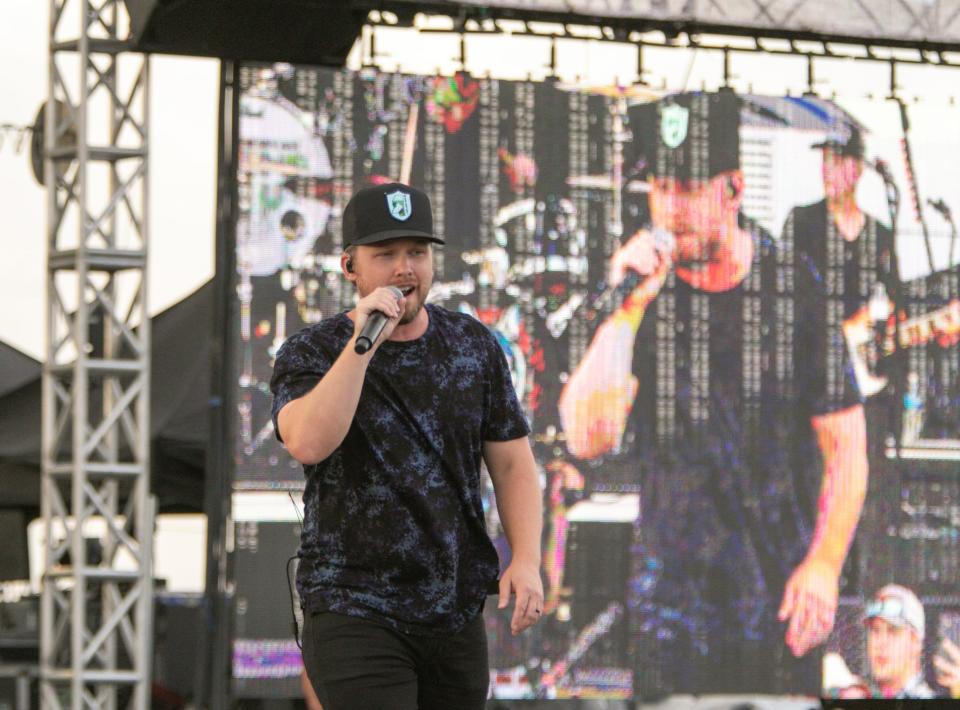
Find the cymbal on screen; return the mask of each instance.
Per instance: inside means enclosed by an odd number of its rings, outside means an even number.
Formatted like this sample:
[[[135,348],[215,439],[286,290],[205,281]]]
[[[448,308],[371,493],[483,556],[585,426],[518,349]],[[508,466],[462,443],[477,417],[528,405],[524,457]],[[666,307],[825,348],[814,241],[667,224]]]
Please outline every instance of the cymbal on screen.
[[[652,102],[660,99],[667,93],[662,90],[652,88],[642,84],[632,84],[627,86],[612,84],[600,84],[584,82],[562,82],[557,84],[560,89],[566,91],[607,96],[613,98],[624,98],[636,100],[642,102]]]

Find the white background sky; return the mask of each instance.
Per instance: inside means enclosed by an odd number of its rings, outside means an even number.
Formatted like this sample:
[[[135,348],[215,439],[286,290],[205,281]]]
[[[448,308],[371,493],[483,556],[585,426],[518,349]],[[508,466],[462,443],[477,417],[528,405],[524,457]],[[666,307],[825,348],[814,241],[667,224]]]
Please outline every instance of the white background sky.
[[[212,276],[213,262],[219,62],[157,56],[152,65],[150,166],[151,194],[149,301],[153,313],[183,298]],[[44,350],[45,192],[31,177],[28,146],[17,152],[9,135],[0,150],[0,339],[40,359]],[[0,25],[0,123],[30,124],[47,92],[47,3],[40,0],[4,0]],[[914,114],[916,162],[932,173],[918,176],[953,193],[944,196],[960,216],[960,160],[942,158],[942,141],[947,136],[954,146],[960,137],[957,121],[942,126],[943,109],[960,91],[960,69],[901,66],[898,83],[909,99],[919,98]],[[472,36],[467,40],[467,68],[474,73],[513,78],[545,76],[550,48],[547,40]],[[460,41],[454,36],[388,30],[377,33],[378,61],[383,68],[426,73],[455,70]],[[560,40],[558,44],[558,72],[563,80],[629,84],[635,79],[636,51],[630,46]],[[644,62],[649,83],[671,89],[717,87],[722,79],[721,55],[716,52],[647,49]],[[870,109],[866,96],[884,97],[890,84],[886,64],[841,60],[816,61],[817,91]],[[796,58],[734,53],[731,65],[735,89],[775,95],[806,90],[806,61]],[[351,63],[357,64],[360,49],[355,48]]]

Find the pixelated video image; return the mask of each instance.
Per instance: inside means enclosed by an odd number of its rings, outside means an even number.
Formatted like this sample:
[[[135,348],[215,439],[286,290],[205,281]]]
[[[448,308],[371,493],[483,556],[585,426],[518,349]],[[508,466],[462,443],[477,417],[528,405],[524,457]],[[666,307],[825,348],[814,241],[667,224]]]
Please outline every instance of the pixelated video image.
[[[436,230],[447,242],[437,253],[432,302],[475,316],[497,335],[531,426],[545,509],[543,549],[544,619],[526,635],[510,636],[508,616],[487,605],[493,698],[661,698],[675,694],[878,695],[900,684],[920,696],[946,694],[933,661],[958,634],[958,537],[960,533],[960,258],[952,209],[960,209],[960,163],[940,159],[960,149],[960,135],[935,128],[958,125],[960,109],[880,100],[740,95],[731,91],[674,93],[557,83],[246,65],[242,71],[238,175],[235,461],[237,490],[301,489],[304,475],[274,436],[269,385],[275,351],[295,331],[352,306],[355,294],[340,272],[340,218],[348,197],[359,187],[396,180],[415,185],[431,196]],[[488,480],[483,491],[489,531],[506,566],[509,552]],[[235,672],[255,673],[255,662],[240,654]]]

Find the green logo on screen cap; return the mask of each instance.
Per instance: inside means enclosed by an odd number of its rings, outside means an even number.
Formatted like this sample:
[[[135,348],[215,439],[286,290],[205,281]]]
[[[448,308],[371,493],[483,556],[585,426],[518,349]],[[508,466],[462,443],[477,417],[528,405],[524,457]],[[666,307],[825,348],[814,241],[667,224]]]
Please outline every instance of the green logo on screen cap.
[[[410,194],[398,190],[386,195],[389,213],[395,219],[399,221],[406,221],[412,214],[412,206]]]
[[[688,134],[689,116],[689,110],[677,104],[672,104],[662,108],[660,132],[663,143],[671,149],[679,147],[685,140]]]

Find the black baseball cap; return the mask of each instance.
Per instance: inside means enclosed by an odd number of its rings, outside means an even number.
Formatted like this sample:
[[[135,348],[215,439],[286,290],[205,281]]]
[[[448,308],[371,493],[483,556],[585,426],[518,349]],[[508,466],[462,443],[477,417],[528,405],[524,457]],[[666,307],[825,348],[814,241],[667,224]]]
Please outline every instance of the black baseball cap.
[[[740,168],[740,152],[741,100],[733,91],[724,89],[717,92],[689,92],[672,95],[654,102],[633,105],[628,108],[628,121],[632,139],[626,145],[624,151],[625,164],[629,177],[642,180],[650,176],[676,178],[682,180],[709,179],[719,174]]]
[[[399,238],[423,238],[443,245],[443,240],[433,234],[433,222],[430,201],[426,194],[415,188],[399,183],[389,183],[363,188],[354,194],[344,209],[342,222],[343,248],[359,245],[366,245]]]
[[[837,155],[864,160],[864,144],[861,130],[856,125],[846,124],[829,133],[824,140],[810,147],[816,149],[829,149]]]

